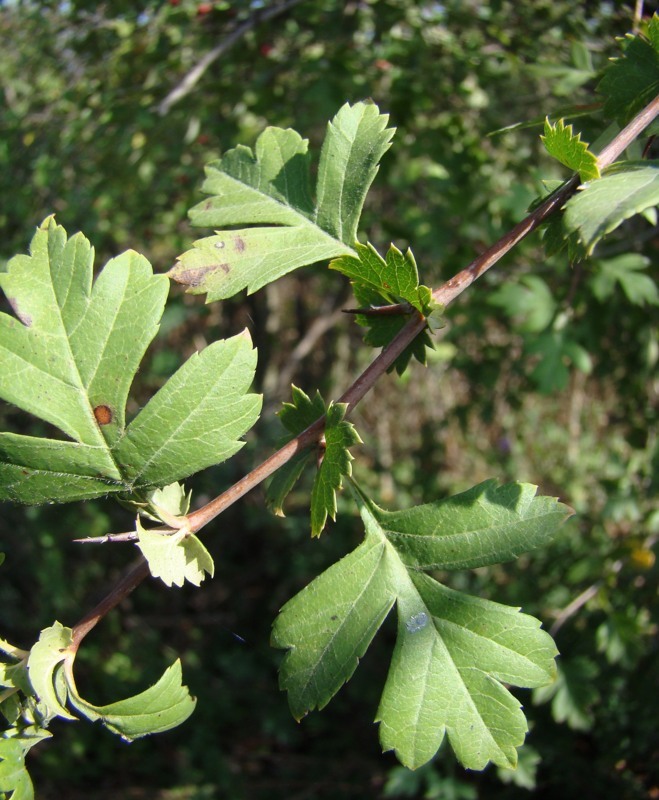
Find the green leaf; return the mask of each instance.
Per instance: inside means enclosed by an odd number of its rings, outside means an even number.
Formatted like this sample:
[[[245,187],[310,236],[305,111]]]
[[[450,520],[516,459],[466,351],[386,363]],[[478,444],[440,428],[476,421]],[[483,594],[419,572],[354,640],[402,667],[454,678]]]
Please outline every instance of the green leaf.
[[[69,686],[69,699],[72,706],[81,714],[92,721],[99,720],[110,730],[129,741],[151,734],[166,731],[183,723],[192,713],[197,701],[182,684],[182,673],[180,661],[178,660],[166,670],[157,683],[138,695],[104,706],[95,706],[82,699],[73,687]]]
[[[297,721],[315,708],[322,709],[351,677],[377,631],[393,606],[396,596],[390,580],[387,563],[390,556],[385,542],[377,536],[367,535],[366,540],[353,551],[320,575],[284,606],[274,623],[271,644],[288,651],[281,665],[279,683],[281,689],[287,691],[291,712]]]
[[[34,796],[33,786],[25,765],[25,750],[16,739],[0,739],[0,792],[11,792],[11,800],[33,800]]]
[[[315,422],[326,413],[326,405],[318,390],[311,400],[303,390],[292,384],[291,389],[292,403],[284,402],[282,408],[277,414],[284,427],[295,436],[299,434]]]
[[[564,224],[568,234],[576,233],[589,255],[598,241],[618,227],[623,221],[659,204],[659,161],[648,161],[644,162],[623,162],[597,180],[588,183],[565,205]]]
[[[398,315],[381,315],[357,314],[354,319],[359,325],[367,329],[364,338],[364,342],[373,347],[385,347],[408,322],[409,316],[403,313]],[[434,345],[426,329],[424,329],[408,346],[401,354],[388,371],[396,370],[399,375],[403,374],[412,357],[425,366],[427,348],[433,349]],[[381,304],[383,299],[380,293],[364,285],[354,283],[353,288],[356,299],[360,307],[376,306]]]
[[[220,463],[236,453],[245,443],[239,439],[255,422],[261,409],[261,396],[248,393],[256,366],[256,354],[249,335],[246,331],[229,339],[217,341],[190,357],[146,405],[128,427],[114,451],[132,485],[166,485],[214,464]]]
[[[539,361],[530,373],[530,377],[537,385],[540,391],[547,394],[556,391],[561,391],[566,388],[570,373],[569,366],[572,365],[588,375],[592,369],[592,361],[588,352],[579,344],[575,340],[571,339],[565,330],[549,330],[526,342],[525,347],[526,353],[531,356],[539,356]]]
[[[353,459],[348,447],[363,443],[353,424],[344,420],[348,404],[331,402],[327,409],[324,439],[325,446],[320,465],[313,485],[311,497],[311,529],[312,537],[319,537],[325,526],[328,514],[333,520],[337,517],[336,493],[341,490],[343,477],[352,475],[351,463]]]
[[[27,695],[32,693],[27,671],[27,663],[28,653],[25,658],[16,663],[11,664],[5,663],[0,663],[0,687],[7,688],[15,688]]]
[[[406,301],[421,313],[425,313],[424,301],[425,296],[420,290],[417,265],[410,249],[404,254],[392,244],[387,253],[386,260],[382,258],[370,243],[366,245],[355,244],[357,256],[347,255],[333,260],[329,266],[349,277],[352,281],[379,293],[385,302],[396,303]]]
[[[469,769],[483,769],[490,760],[499,766],[514,767],[518,758],[516,750],[524,741],[527,725],[519,702],[502,684],[532,687],[544,684],[554,679],[556,648],[549,635],[540,629],[539,621],[515,609],[448,589],[422,573],[408,573],[406,584],[401,577],[398,594],[398,636],[390,670],[376,718],[380,723],[380,738],[384,750],[393,749],[401,762],[413,769],[433,758],[446,733],[459,762]]]
[[[316,222],[320,228],[327,231],[336,239],[350,246],[356,242],[359,221],[366,194],[377,173],[380,160],[390,146],[395,130],[387,127],[389,116],[380,114],[376,104],[361,102],[352,106],[345,104],[328,124],[326,136],[322,148],[318,172]]]
[[[191,294],[207,293],[207,302],[230,297],[246,288],[250,293],[299,267],[353,252],[358,223],[366,193],[377,171],[377,164],[389,145],[394,130],[386,128],[388,117],[380,114],[374,104],[359,103],[343,106],[328,127],[318,170],[317,204],[314,208],[309,187],[309,161],[306,141],[291,129],[267,128],[257,140],[254,154],[248,147],[240,146],[227,152],[222,159],[208,166],[202,190],[212,197],[190,210],[192,225],[220,228],[217,234],[197,241],[192,249],[182,255],[169,274],[172,279],[187,286]],[[229,230],[224,226],[252,226]]]
[[[540,277],[533,275],[524,275],[515,283],[507,282],[497,289],[491,296],[488,302],[505,310],[508,315],[515,320],[517,329],[526,332],[538,332],[543,330],[551,323],[556,311],[556,302],[546,282]]]
[[[659,93],[659,16],[655,13],[648,24],[647,37],[627,35],[627,44],[623,56],[613,61],[604,73],[597,90],[605,96],[604,112],[610,119],[616,119],[622,127],[639,111]]]
[[[369,329],[364,338],[365,343],[377,347],[386,346],[408,321],[408,314],[403,310],[398,314],[377,314],[377,306],[405,303],[428,318],[428,327],[432,332],[443,326],[442,308],[433,303],[431,289],[420,284],[415,259],[410,249],[404,254],[392,244],[384,260],[370,243],[366,245],[355,244],[356,256],[346,255],[332,261],[329,267],[345,274],[351,279],[356,299],[363,309],[373,309],[373,313],[357,314],[355,319],[358,324]],[[406,349],[391,368],[402,374],[413,356],[426,365],[426,347],[433,346],[425,329]]]
[[[538,705],[551,700],[552,716],[556,722],[565,723],[574,730],[588,730],[592,727],[594,719],[591,707],[600,699],[595,685],[599,672],[595,663],[586,658],[578,657],[570,660],[562,659],[558,666],[557,679],[552,685],[538,688],[533,692],[533,703]]]
[[[121,489],[121,472],[111,454],[111,448],[123,432],[128,389],[147,346],[155,335],[168,290],[164,276],[154,276],[146,259],[131,251],[109,261],[92,286],[93,250],[81,233],[67,240],[65,231],[50,217],[43,223],[32,240],[30,256],[18,255],[9,262],[6,273],[0,274],[0,284],[19,319],[0,313],[0,397],[61,429],[73,442],[0,433],[0,497],[16,501],[37,502],[56,497],[62,500],[96,496]]]
[[[199,587],[207,572],[212,577],[214,573],[214,563],[210,554],[197,536],[183,530],[170,536],[158,532],[145,530],[137,518],[138,546],[148,563],[151,574],[162,579],[167,586],[175,585],[181,587],[186,580]]]
[[[594,266],[596,271],[591,280],[591,286],[594,294],[601,301],[607,300],[613,293],[617,283],[621,287],[629,302],[635,305],[659,305],[659,290],[655,281],[648,275],[641,272],[650,266],[650,260],[639,254],[630,253],[595,262]]]
[[[500,486],[493,480],[488,480],[460,494],[432,503],[421,505],[405,511],[389,512],[369,503],[370,512],[397,552],[399,557],[409,568],[426,570],[443,569],[467,569],[513,560],[522,553],[543,546],[558,528],[574,511],[550,497],[536,496],[536,487],[530,484],[512,483]]]
[[[490,481],[462,495],[406,512],[384,512],[358,492],[357,497],[366,531],[364,543],[331,567],[284,606],[273,627],[273,646],[288,649],[280,670],[280,686],[288,692],[292,713],[298,719],[313,708],[322,708],[349,678],[395,602],[398,610],[398,638],[377,717],[383,749],[394,749],[402,763],[413,769],[432,759],[446,733],[457,756],[467,768],[482,769],[490,760],[501,766],[514,767],[517,747],[522,744],[527,726],[519,704],[502,683],[534,688],[553,679],[556,648],[538,621],[514,609],[448,589],[423,573],[421,569],[448,569],[495,563],[548,541],[571,510],[550,498],[535,498],[535,487],[517,483],[498,488]]]
[[[28,675],[31,686],[40,703],[44,708],[46,717],[60,716],[65,719],[73,720],[77,718],[65,708],[66,696],[61,668],[67,657],[67,651],[72,642],[72,629],[63,626],[58,621],[51,626],[41,631],[38,642],[31,649],[27,664]]]
[[[277,414],[285,428],[295,437],[326,414],[326,405],[318,390],[312,399],[302,390],[292,384],[291,388],[292,402],[284,402],[281,409]],[[277,471],[267,486],[266,495],[266,505],[278,516],[284,516],[283,506],[285,499],[292,490],[302,474],[313,453],[312,449],[308,448],[296,454],[293,458]],[[286,438],[283,443],[290,440]]]
[[[146,500],[149,506],[158,514],[159,512],[169,516],[179,517],[187,514],[190,506],[191,492],[186,494],[184,486],[177,481],[164,487],[147,492]],[[156,517],[156,519],[162,519],[162,517]]]
[[[266,497],[266,504],[276,516],[285,516],[283,508],[284,502],[300,478],[312,456],[312,450],[307,449],[297,454],[284,465],[278,469],[267,486]]]
[[[597,157],[590,151],[587,143],[581,141],[581,133],[575,135],[572,125],[565,126],[564,120],[560,119],[553,126],[547,117],[544,124],[544,134],[541,138],[548,153],[570,169],[579,173],[582,182],[595,179],[600,177],[600,172],[597,162]]]
[[[169,285],[163,276],[154,276],[146,259],[130,251],[108,262],[92,286],[92,250],[86,239],[79,234],[67,240],[66,232],[50,218],[38,229],[31,246],[31,256],[16,256],[0,276],[0,283],[20,319],[0,313],[0,397],[62,430],[67,440],[0,432],[0,499],[32,503],[84,499],[115,492],[129,493],[172,482],[229,457],[243,445],[238,440],[257,419],[261,398],[246,393],[254,374],[256,356],[248,336],[214,343],[187,361],[126,428],[125,409],[129,387],[148,344],[156,333]]]
[[[363,443],[353,424],[345,421],[346,404],[330,403],[328,407],[317,391],[312,401],[301,389],[292,385],[292,403],[284,403],[279,415],[284,426],[295,436],[325,415],[325,429],[323,439],[316,449],[318,457],[318,464],[311,495],[311,524],[312,536],[318,537],[325,526],[328,515],[335,520],[337,507],[336,494],[342,487],[343,476],[351,476],[353,459],[348,447]],[[306,448],[276,473],[267,490],[267,503],[276,515],[283,515],[283,502],[296,483],[314,451]]]

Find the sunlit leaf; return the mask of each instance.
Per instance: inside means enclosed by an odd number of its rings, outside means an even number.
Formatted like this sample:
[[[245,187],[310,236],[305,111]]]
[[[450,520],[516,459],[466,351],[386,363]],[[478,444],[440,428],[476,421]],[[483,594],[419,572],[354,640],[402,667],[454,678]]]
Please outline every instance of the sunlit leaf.
[[[273,645],[287,649],[280,673],[280,686],[288,692],[291,709],[296,719],[315,708],[322,708],[350,677],[395,602],[398,615],[398,637],[377,717],[383,748],[394,749],[404,765],[414,769],[432,758],[446,734],[462,764],[480,770],[490,761],[509,768],[516,764],[516,748],[522,744],[528,726],[518,703],[503,684],[532,687],[552,681],[556,648],[538,621],[511,608],[451,590],[423,573],[422,569],[453,569],[495,563],[547,542],[572,510],[550,498],[535,497],[535,487],[523,484],[496,485],[489,481],[461,495],[405,512],[385,512],[357,492],[367,537],[359,547],[327,570],[284,606],[273,627]]]
[[[552,124],[546,118],[544,128],[544,134],[541,138],[549,154],[571,170],[579,173],[582,182],[600,177],[600,172],[597,162],[597,158],[589,149],[588,144],[582,141],[580,133],[575,134],[572,125],[566,125],[562,119],[558,120],[556,124]]]
[[[93,251],[86,239],[79,234],[67,240],[66,232],[50,218],[36,231],[29,256],[16,256],[0,276],[0,284],[19,318],[0,313],[0,397],[62,430],[66,440],[0,432],[0,499],[32,503],[51,501],[63,502],[119,492],[125,493],[170,483],[229,457],[243,445],[239,438],[255,423],[260,407],[260,397],[247,393],[254,374],[256,354],[247,335],[213,343],[189,359],[126,427],[125,413],[127,394],[144,352],[156,332],[169,287],[164,276],[154,276],[147,260],[131,251],[110,261],[92,284]]]
[[[92,721],[99,720],[110,730],[129,741],[151,734],[166,731],[181,724],[193,713],[197,701],[182,684],[182,674],[180,661],[176,660],[164,673],[155,685],[135,696],[103,706],[96,706],[82,699],[73,688],[69,686],[69,701],[78,712]]]
[[[58,621],[51,626],[41,632],[38,642],[32,647],[28,660],[27,667],[30,684],[39,701],[44,707],[48,716],[58,716],[70,720],[77,719],[65,708],[66,694],[63,684],[61,667],[66,658],[67,650],[72,642],[72,630],[63,626]]]
[[[416,262],[410,249],[403,253],[392,244],[384,260],[370,243],[366,245],[356,244],[357,256],[343,256],[332,261],[330,267],[348,276],[351,280],[378,292],[384,300],[394,303],[406,301],[420,312],[424,311],[423,296],[420,292],[419,279]]]
[[[207,573],[212,577],[214,573],[214,565],[212,557],[201,541],[196,535],[183,532],[168,535],[144,529],[137,518],[138,546],[148,563],[151,574],[162,579],[167,586],[181,586],[187,581],[197,586],[201,584]]]
[[[241,146],[227,152],[221,160],[208,165],[202,191],[212,196],[190,211],[192,225],[220,229],[216,234],[197,241],[192,249],[183,254],[169,274],[172,279],[187,286],[192,294],[206,293],[208,302],[229,297],[244,289],[251,293],[270,282],[299,267],[353,252],[364,198],[377,171],[380,159],[389,146],[394,131],[386,127],[388,119],[371,103],[345,104],[329,124],[319,163],[316,206],[311,198],[307,141],[291,129],[267,128],[257,140],[255,150]]]
[[[11,793],[11,800],[33,800],[34,796],[33,786],[25,765],[25,752],[20,742],[14,739],[0,739],[0,792]]]
[[[565,204],[564,223],[567,233],[576,233],[589,254],[591,253],[597,242],[617,228],[625,220],[659,204],[659,161],[648,161],[644,162],[625,162],[618,165],[599,179],[588,183]]]

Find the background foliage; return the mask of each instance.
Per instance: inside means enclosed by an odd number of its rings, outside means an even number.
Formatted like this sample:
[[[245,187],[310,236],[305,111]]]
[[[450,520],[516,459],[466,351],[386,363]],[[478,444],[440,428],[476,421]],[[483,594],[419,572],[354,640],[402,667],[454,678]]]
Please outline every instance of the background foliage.
[[[377,647],[390,651],[396,630],[384,628],[350,685],[326,710],[296,725],[275,685],[280,655],[267,646],[275,612],[312,577],[359,541],[359,523],[341,514],[321,544],[309,541],[303,494],[289,498],[284,521],[268,515],[260,491],[228,511],[203,539],[216,557],[216,578],[199,590],[143,586],[82,647],[77,666],[83,695],[102,704],[118,679],[141,688],[180,653],[198,708],[184,728],[128,746],[83,725],[58,731],[59,743],[35,749],[29,767],[42,797],[110,796],[180,798],[339,797],[524,797],[532,788],[537,796],[641,798],[659,793],[656,681],[658,471],[656,286],[657,234],[649,222],[635,218],[597,249],[593,261],[571,268],[564,254],[546,260],[534,236],[457,303],[427,370],[415,365],[401,383],[387,377],[354,418],[363,439],[353,469],[386,508],[396,496],[399,507],[448,495],[489,477],[532,481],[579,512],[551,547],[508,565],[454,574],[451,586],[519,606],[554,630],[561,655],[559,681],[548,690],[519,693],[533,727],[517,773],[467,775],[441,753],[436,762],[412,774],[381,754],[370,724],[385,675]],[[363,234],[380,247],[413,245],[422,283],[436,287],[521,217],[545,180],[565,176],[541,148],[542,125],[489,135],[492,131],[575,104],[593,104],[599,71],[620,49],[614,38],[632,29],[633,3],[506,2],[301,2],[262,22],[262,3],[157,2],[6,2],[0,5],[0,87],[0,184],[1,258],[24,251],[36,224],[53,211],[70,232],[81,228],[97,248],[97,264],[133,246],[164,271],[196,236],[186,224],[186,211],[199,200],[203,164],[239,142],[250,144],[267,124],[296,127],[319,145],[325,123],[345,101],[372,97],[399,130],[367,201]],[[193,350],[248,326],[260,351],[256,389],[266,395],[262,422],[238,458],[195,478],[196,495],[215,494],[273,448],[282,431],[271,412],[290,396],[290,382],[335,398],[371,354],[358,347],[362,333],[339,313],[348,295],[346,282],[324,270],[305,269],[255,294],[206,307],[202,299],[176,294],[166,310],[160,336],[130,393],[135,410]],[[130,544],[83,551],[71,538],[130,528],[129,516],[106,500],[58,508],[3,508],[0,531],[6,559],[0,591],[5,636],[25,645],[54,618],[73,624],[134,556]],[[181,100],[164,109],[163,100],[202,57],[245,25],[244,31]],[[24,417],[2,405],[2,428],[26,432]],[[597,121],[580,116],[573,121],[588,142]]]

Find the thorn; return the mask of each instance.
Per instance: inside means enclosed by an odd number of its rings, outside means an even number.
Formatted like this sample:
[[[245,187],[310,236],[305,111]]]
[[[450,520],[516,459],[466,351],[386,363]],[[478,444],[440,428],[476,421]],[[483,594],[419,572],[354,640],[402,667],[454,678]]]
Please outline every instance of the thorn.
[[[343,313],[354,314],[359,314],[367,316],[394,316],[407,315],[412,313],[412,307],[408,302],[388,305],[363,307],[352,309],[342,309]]]

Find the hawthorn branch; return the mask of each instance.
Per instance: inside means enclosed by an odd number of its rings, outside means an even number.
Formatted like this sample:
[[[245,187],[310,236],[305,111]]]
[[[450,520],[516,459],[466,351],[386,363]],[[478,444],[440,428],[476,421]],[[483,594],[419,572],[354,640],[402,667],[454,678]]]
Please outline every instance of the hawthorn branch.
[[[561,208],[579,186],[579,176],[575,175],[541,204],[523,220],[465,268],[433,292],[433,299],[446,307],[516,245]],[[224,492],[187,517],[190,531],[197,532],[230,506],[270,476],[300,451],[316,443],[324,433],[325,420],[322,416],[310,426]],[[347,414],[351,412],[426,325],[426,319],[416,310],[412,318],[343,394],[338,400],[348,404]],[[73,640],[76,648],[87,633],[149,574],[147,563],[142,559],[113,589],[102,602],[73,627]],[[659,94],[603,150],[597,159],[601,170],[611,164],[659,113]]]

